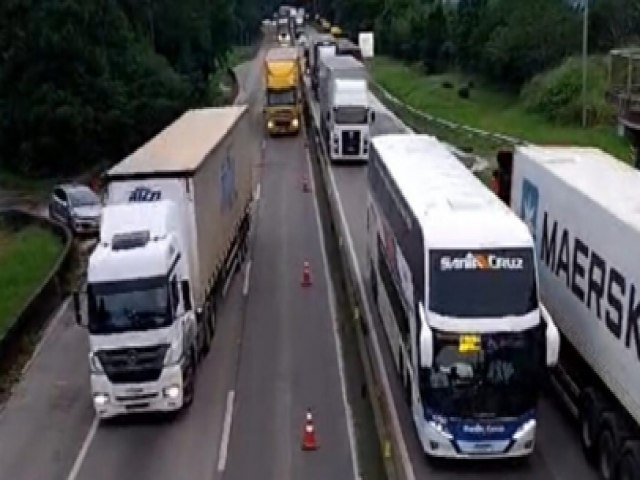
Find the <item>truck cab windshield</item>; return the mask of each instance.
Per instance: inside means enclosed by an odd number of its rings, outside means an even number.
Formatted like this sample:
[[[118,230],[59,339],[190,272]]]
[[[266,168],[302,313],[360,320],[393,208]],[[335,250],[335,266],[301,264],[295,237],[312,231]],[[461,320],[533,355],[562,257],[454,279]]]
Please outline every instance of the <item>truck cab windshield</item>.
[[[514,333],[499,333],[467,336],[463,335],[437,332],[434,339],[434,363],[431,369],[422,369],[421,374],[422,395],[425,400],[425,407],[450,417],[475,418],[513,418],[524,414],[536,405],[538,393],[538,378],[544,368],[542,343],[540,326],[527,331]],[[466,344],[470,336],[475,340],[473,345]]]
[[[104,283],[96,283],[88,285],[88,305],[89,331],[93,334],[105,334],[154,329],[169,326],[172,321],[169,296],[168,283],[165,277],[152,278]]]
[[[515,249],[469,250],[433,250],[430,254],[430,273],[429,310],[441,315],[462,318],[496,318],[514,315],[524,315],[536,309],[538,304],[538,297],[533,250],[529,248],[513,248]]]
[[[297,100],[296,91],[292,89],[293,90],[279,91],[272,91],[268,92],[267,97],[267,104],[270,106],[288,106],[295,105]]]
[[[368,110],[366,107],[348,106],[343,106],[337,108],[335,112],[335,120],[336,124],[347,124],[351,125],[360,124],[368,124]]]

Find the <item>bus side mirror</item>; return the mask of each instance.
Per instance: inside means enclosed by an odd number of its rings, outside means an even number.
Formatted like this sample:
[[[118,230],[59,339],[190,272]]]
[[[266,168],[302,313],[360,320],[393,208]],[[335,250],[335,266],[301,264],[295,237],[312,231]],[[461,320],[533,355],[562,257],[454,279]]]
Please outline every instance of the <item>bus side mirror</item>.
[[[83,327],[87,327],[87,323],[82,315],[81,307],[80,292],[76,291],[77,292],[73,292],[72,296],[75,318],[77,325]]]
[[[545,331],[546,349],[546,363],[547,367],[553,367],[557,365],[558,361],[560,346],[560,334],[550,314],[543,304],[540,305],[541,316],[546,325]]]
[[[421,302],[418,305],[419,318],[421,326],[419,342],[420,362],[420,367],[425,368],[431,368],[433,364],[433,332],[426,322],[424,312],[424,308]]]
[[[182,280],[181,283],[182,294],[184,307],[185,311],[191,311],[193,307],[191,302],[190,285],[188,280]]]

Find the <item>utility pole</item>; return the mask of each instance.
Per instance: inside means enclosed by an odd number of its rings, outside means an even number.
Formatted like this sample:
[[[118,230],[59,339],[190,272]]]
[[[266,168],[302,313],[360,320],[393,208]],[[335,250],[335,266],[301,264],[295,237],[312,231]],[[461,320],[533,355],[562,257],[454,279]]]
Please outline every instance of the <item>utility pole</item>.
[[[582,64],[582,125],[584,129],[587,125],[587,64],[588,42],[588,27],[589,5],[589,0],[583,0],[584,4],[583,27]]]

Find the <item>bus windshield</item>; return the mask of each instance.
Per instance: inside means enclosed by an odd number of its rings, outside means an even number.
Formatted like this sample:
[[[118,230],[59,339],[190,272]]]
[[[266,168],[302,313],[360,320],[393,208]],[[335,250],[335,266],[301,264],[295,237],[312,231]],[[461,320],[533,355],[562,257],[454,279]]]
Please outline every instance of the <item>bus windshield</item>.
[[[514,315],[523,315],[537,308],[538,298],[533,251],[530,247],[507,249],[479,250],[434,250],[430,252],[429,310],[441,315],[462,318],[493,318]]]
[[[520,416],[536,406],[539,376],[543,371],[542,328],[535,327],[525,332],[476,335],[465,335],[434,332],[434,362],[432,368],[421,370],[421,384],[424,406],[443,415],[461,418],[511,418]]]

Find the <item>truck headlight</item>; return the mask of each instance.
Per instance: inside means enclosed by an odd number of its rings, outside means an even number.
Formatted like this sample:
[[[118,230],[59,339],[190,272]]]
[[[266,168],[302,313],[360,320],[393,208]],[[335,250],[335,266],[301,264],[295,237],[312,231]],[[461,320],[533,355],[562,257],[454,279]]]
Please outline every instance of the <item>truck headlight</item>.
[[[105,393],[95,393],[93,396],[94,404],[99,407],[103,406],[109,402],[109,395]]]
[[[294,128],[298,128],[299,124],[299,122],[297,118],[293,118],[291,122],[291,126]]]
[[[164,366],[172,366],[180,364],[182,360],[182,356],[183,351],[181,342],[173,342],[169,347],[166,352],[164,362]]]
[[[90,354],[89,352],[89,358],[90,372],[94,374],[103,374],[104,370],[102,365],[98,357],[95,353],[91,352]]]
[[[274,127],[274,122],[271,120],[270,119],[267,123],[267,128],[269,129],[273,129]]]

